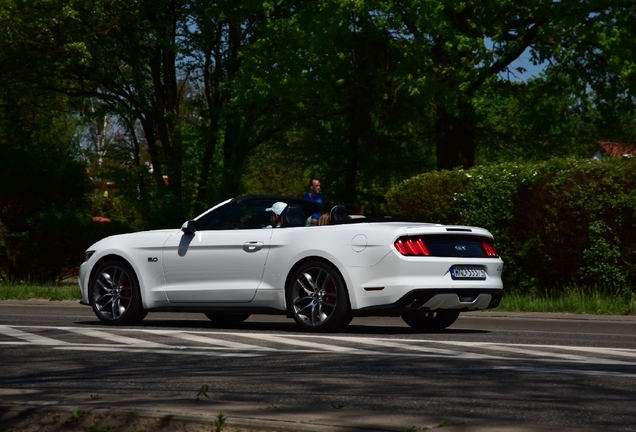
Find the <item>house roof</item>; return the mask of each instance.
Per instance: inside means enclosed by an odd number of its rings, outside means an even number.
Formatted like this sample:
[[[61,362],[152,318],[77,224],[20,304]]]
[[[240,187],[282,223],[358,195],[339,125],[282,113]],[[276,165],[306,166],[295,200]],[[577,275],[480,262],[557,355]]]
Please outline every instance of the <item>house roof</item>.
[[[597,144],[600,149],[609,156],[615,158],[621,158],[627,155],[636,155],[636,144],[617,143],[611,142],[598,142]]]

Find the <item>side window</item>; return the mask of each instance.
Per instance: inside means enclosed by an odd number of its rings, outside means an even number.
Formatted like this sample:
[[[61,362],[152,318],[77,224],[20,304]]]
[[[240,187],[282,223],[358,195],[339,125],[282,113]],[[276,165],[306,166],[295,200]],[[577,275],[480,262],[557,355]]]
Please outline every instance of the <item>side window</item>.
[[[213,230],[261,229],[270,225],[271,223],[270,217],[272,213],[265,210],[271,208],[275,201],[271,200],[250,200],[239,203],[230,203],[223,207],[219,208],[212,212],[197,220],[196,229],[200,231]],[[282,227],[297,227],[310,225],[310,220],[308,220],[317,209],[312,205],[290,203],[281,216],[282,222]]]
[[[226,230],[249,229],[260,229],[269,223],[268,215],[265,209],[273,203],[266,201],[247,201],[239,204],[230,204],[218,209],[213,212],[206,215],[197,221],[196,229],[201,231],[208,230]]]

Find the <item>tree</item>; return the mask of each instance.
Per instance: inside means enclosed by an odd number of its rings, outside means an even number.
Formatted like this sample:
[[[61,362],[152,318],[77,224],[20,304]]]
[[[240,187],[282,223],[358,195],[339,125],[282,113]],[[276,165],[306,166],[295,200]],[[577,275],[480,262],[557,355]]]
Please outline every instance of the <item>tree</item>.
[[[603,11],[614,14],[613,3],[602,1],[557,2],[536,0],[521,3],[513,2],[459,1],[455,0],[397,1],[378,1],[374,9],[378,11],[378,22],[388,29],[394,44],[398,46],[404,59],[402,65],[405,82],[409,87],[412,95],[426,103],[432,99],[437,107],[436,125],[437,169],[451,169],[456,166],[471,167],[475,160],[475,94],[484,85],[498,80],[498,74],[509,69],[513,61],[529,50],[536,62],[553,57],[556,47],[578,40],[578,33],[574,30],[584,25],[596,14]]]
[[[89,3],[84,0],[8,0],[0,6],[2,20],[0,50],[7,60],[0,67],[37,89],[84,99],[77,107],[86,115],[94,104],[120,128],[120,155],[130,157],[119,173],[132,188],[127,194],[142,205],[150,227],[175,225],[218,200],[247,191],[258,159],[263,147],[289,157],[299,165],[292,171],[323,177],[332,197],[351,204],[377,201],[391,184],[430,168],[470,167],[475,163],[476,143],[486,143],[482,125],[493,131],[507,128],[482,117],[495,109],[483,99],[493,92],[512,107],[523,96],[514,85],[499,84],[501,71],[509,70],[514,60],[528,50],[535,60],[584,58],[573,41],[602,33],[599,22],[629,26],[629,4],[609,5],[608,0],[569,3],[534,0],[523,3],[448,0],[272,1],[209,2],[201,0],[140,1],[98,0]],[[625,48],[630,33],[622,34],[602,41],[610,49]],[[569,102],[550,100],[550,107],[575,107],[574,96],[567,95]],[[517,118],[498,116],[515,127]],[[514,100],[501,95],[506,90],[515,91]],[[585,84],[570,78],[570,86]]]
[[[554,73],[566,74],[570,80],[588,88],[593,92],[595,106],[601,114],[595,122],[598,128],[604,130],[604,139],[622,142],[636,142],[636,54],[633,47],[636,36],[636,3],[630,0],[619,0],[603,7],[597,7],[595,13],[591,13],[579,22],[573,24],[570,32],[576,34],[577,38],[564,41],[564,43],[552,46],[555,60],[551,67]]]
[[[42,95],[17,85],[0,89],[0,214],[0,274],[19,280],[28,278],[45,281],[54,281],[66,271],[74,272],[81,261],[83,251],[91,242],[88,226],[91,222],[88,216],[86,194],[90,187],[83,164],[78,157],[76,144],[73,139],[74,123],[68,112],[70,102],[67,98],[50,95]]]
[[[511,161],[541,161],[550,157],[585,156],[591,149],[591,144],[601,139],[605,132],[596,126],[599,115],[593,103],[593,97],[586,89],[562,73],[548,73],[523,83],[506,81],[499,81],[482,86],[476,93],[474,101],[476,120],[476,163],[481,164]]]
[[[290,10],[273,2],[208,2],[189,0],[127,2],[119,0],[100,0],[89,4],[82,0],[41,4],[36,0],[27,0],[5,8],[7,14],[16,14],[21,18],[8,23],[7,51],[25,58],[25,68],[37,72],[29,78],[42,89],[97,101],[126,128],[133,143],[136,168],[140,173],[139,141],[144,140],[151,163],[155,201],[163,211],[155,213],[169,214],[168,219],[148,218],[155,223],[174,224],[209,205],[210,200],[239,194],[247,154],[285,129],[285,104],[272,92],[255,91],[251,77],[244,75],[243,65],[245,52],[258,41],[268,18]],[[144,131],[138,136],[137,125]],[[144,185],[143,177],[137,184]]]
[[[286,111],[289,126],[283,140],[277,141],[282,152],[288,153],[290,148],[297,158],[304,161],[306,180],[317,174],[326,186],[327,199],[352,204],[378,204],[385,190],[393,183],[430,167],[429,156],[430,148],[427,131],[427,117],[422,115],[423,111],[410,103],[397,74],[398,53],[391,45],[385,30],[377,26],[368,2],[327,1],[323,2],[300,2],[289,16],[278,17],[266,27],[267,33],[247,54],[244,65],[246,75],[254,76],[259,87],[279,96],[292,108]]]

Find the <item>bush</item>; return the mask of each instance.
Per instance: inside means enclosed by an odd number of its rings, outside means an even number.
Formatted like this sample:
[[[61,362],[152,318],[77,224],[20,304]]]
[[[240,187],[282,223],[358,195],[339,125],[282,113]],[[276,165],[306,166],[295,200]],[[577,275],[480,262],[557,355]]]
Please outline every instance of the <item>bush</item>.
[[[512,163],[422,174],[400,184],[387,193],[387,211],[392,214],[444,223],[481,226],[490,230],[495,237],[498,250],[505,262],[504,283],[511,289],[528,292],[550,288],[562,290],[571,285],[595,286],[601,291],[630,293],[636,282],[636,209],[636,160],[632,159],[598,161],[586,159],[555,159],[537,164],[520,164]]]

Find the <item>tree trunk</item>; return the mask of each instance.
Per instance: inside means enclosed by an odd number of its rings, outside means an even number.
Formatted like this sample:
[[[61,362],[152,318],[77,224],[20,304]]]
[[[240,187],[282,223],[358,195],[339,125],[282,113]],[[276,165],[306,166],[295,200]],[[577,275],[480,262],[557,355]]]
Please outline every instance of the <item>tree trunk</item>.
[[[355,204],[357,192],[357,180],[358,158],[359,142],[363,132],[359,102],[355,89],[353,90],[354,95],[350,101],[349,136],[345,170],[345,200],[347,204]]]
[[[436,123],[437,149],[437,170],[452,170],[453,168],[460,167],[467,169],[475,165],[475,131],[474,108],[469,104],[460,102],[457,112],[449,112],[439,105]]]
[[[212,162],[216,150],[218,139],[220,115],[223,107],[223,99],[220,94],[220,89],[222,66],[221,68],[222,59],[221,50],[219,45],[222,37],[222,27],[219,23],[216,29],[215,36],[207,53],[204,65],[204,95],[209,115],[207,137],[203,159],[201,162],[201,172],[195,205],[195,214],[202,213],[211,203],[207,201],[211,199],[209,186]]]
[[[248,150],[245,144],[243,134],[241,133],[242,123],[239,116],[230,116],[226,123],[225,134],[225,139],[223,143],[223,174],[221,187],[222,199],[234,197],[239,195],[241,191],[241,179]]]

